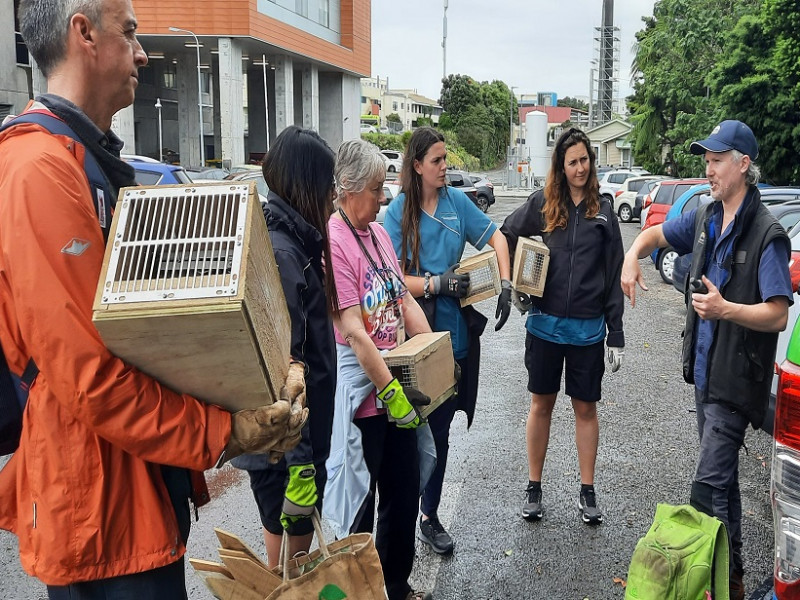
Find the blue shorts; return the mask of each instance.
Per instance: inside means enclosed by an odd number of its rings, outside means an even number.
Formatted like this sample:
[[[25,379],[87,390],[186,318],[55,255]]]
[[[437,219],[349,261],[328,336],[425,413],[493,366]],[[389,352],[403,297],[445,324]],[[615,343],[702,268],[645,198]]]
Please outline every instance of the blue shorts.
[[[565,382],[565,393],[573,399],[590,402],[598,402],[601,397],[601,384],[605,369],[603,341],[586,346],[553,343],[537,337],[528,332],[526,338],[525,365],[528,371],[528,391],[534,394],[545,395],[557,393],[560,389],[562,374],[566,363]]]

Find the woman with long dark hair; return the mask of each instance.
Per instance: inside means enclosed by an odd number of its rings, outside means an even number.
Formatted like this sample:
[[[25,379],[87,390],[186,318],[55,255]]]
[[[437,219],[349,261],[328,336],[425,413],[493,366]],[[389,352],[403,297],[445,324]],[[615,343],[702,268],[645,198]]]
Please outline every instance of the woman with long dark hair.
[[[521,236],[541,236],[550,253],[550,261],[542,299],[515,293],[515,305],[528,315],[525,360],[529,378],[528,390],[533,394],[526,429],[529,477],[522,514],[526,520],[540,520],[543,514],[541,479],[548,445],[552,413],[565,365],[565,392],[571,399],[576,421],[576,438],[581,484],[578,506],[583,521],[590,524],[602,523],[602,514],[597,506],[594,486],[595,466],[599,436],[597,404],[601,397],[601,384],[604,372],[604,338],[608,347],[608,358],[613,372],[621,366],[625,336],[622,327],[623,297],[619,282],[624,255],[618,219],[610,204],[599,196],[594,154],[588,137],[579,129],[570,128],[559,137],[554,149],[545,188],[532,194],[527,202],[507,217],[501,229],[513,250]]]
[[[455,273],[467,242],[479,250],[488,244],[495,249],[503,288],[499,298],[495,316],[500,318],[494,330],[500,329],[508,318],[511,302],[510,263],[507,243],[495,224],[460,190],[446,185],[446,150],[443,135],[431,127],[422,127],[415,130],[409,141],[401,173],[402,192],[387,208],[384,224],[403,266],[409,290],[424,306],[433,330],[450,332],[454,355],[461,371],[457,399],[446,402],[430,415],[429,421],[436,444],[437,466],[422,495],[419,538],[439,554],[447,554],[453,551],[453,540],[437,516],[448,455],[450,426],[457,408],[465,411],[471,425],[477,394],[480,348],[479,338],[488,320],[470,306],[462,309],[459,300],[467,295],[469,288],[469,275]]]
[[[269,192],[263,209],[291,320],[291,362],[286,386],[289,397],[304,396],[310,416],[301,433],[302,439],[296,448],[282,454],[242,456],[232,461],[234,465],[247,470],[264,529],[268,563],[273,568],[278,562],[283,530],[289,534],[288,551],[290,555],[309,550],[313,535],[311,516],[315,507],[321,510],[326,477],[325,462],[329,456],[336,374],[336,359],[331,316],[337,311],[338,299],[333,275],[324,271],[323,265],[331,263],[327,221],[333,210],[334,154],[325,141],[314,131],[291,126],[281,132],[263,162],[262,169]]]

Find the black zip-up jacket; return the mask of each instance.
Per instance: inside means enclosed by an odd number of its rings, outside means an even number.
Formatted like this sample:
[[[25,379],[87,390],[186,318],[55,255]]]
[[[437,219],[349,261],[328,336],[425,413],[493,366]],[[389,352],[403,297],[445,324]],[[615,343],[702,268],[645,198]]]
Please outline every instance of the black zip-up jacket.
[[[306,401],[309,408],[309,419],[302,432],[302,440],[298,446],[284,455],[287,465],[314,464],[318,471],[325,472],[325,462],[329,454],[334,408],[336,377],[336,355],[332,321],[327,311],[322,262],[322,235],[276,194],[270,192],[264,210],[272,246],[286,299],[291,321],[291,357],[306,364]],[[269,465],[268,455],[243,455],[232,460],[235,466],[250,470],[266,469]]]
[[[545,202],[543,189],[533,193],[524,204],[507,217],[500,229],[507,239],[512,258],[519,237],[541,236],[549,249],[550,258],[543,298],[531,298],[543,312],[554,316],[586,319],[604,316],[608,332],[606,342],[609,347],[624,347],[623,321],[624,299],[620,283],[624,252],[618,220],[609,203],[601,199],[599,213],[592,219],[585,219],[586,201],[569,208],[567,224],[564,229],[558,228],[549,233],[543,233],[544,219],[542,212]]]

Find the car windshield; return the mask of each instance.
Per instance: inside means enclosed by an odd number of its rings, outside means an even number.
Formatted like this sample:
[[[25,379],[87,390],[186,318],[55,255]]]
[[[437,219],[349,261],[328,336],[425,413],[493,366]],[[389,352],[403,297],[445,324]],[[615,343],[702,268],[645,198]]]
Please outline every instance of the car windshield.
[[[188,175],[184,169],[178,169],[173,171],[173,175],[178,182],[184,184],[191,184],[192,182],[191,178]]]
[[[135,178],[137,183],[144,186],[157,185],[160,181],[162,177],[161,173],[156,172],[137,169],[136,171]]]

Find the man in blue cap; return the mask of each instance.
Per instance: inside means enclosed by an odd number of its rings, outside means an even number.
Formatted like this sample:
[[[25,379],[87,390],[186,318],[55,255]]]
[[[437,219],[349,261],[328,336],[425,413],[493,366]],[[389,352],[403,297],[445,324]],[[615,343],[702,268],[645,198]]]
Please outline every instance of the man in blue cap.
[[[791,248],[785,231],[761,202],[757,184],[760,173],[754,162],[758,155],[758,145],[751,129],[741,121],[727,120],[717,125],[706,139],[690,144],[691,153],[704,156],[713,202],[641,232],[626,254],[620,281],[624,292],[635,306],[636,285],[648,290],[637,261],[659,247],[671,246],[680,254],[693,253],[687,293],[687,313],[683,347],[683,376],[688,383],[694,383],[700,448],[690,501],[696,509],[719,518],[726,525],[731,545],[731,599],[744,598],[741,529],[741,503],[738,478],[738,456],[749,422],[755,429],[762,425],[767,411],[778,333],[786,327],[789,306],[793,301],[788,265]]]

